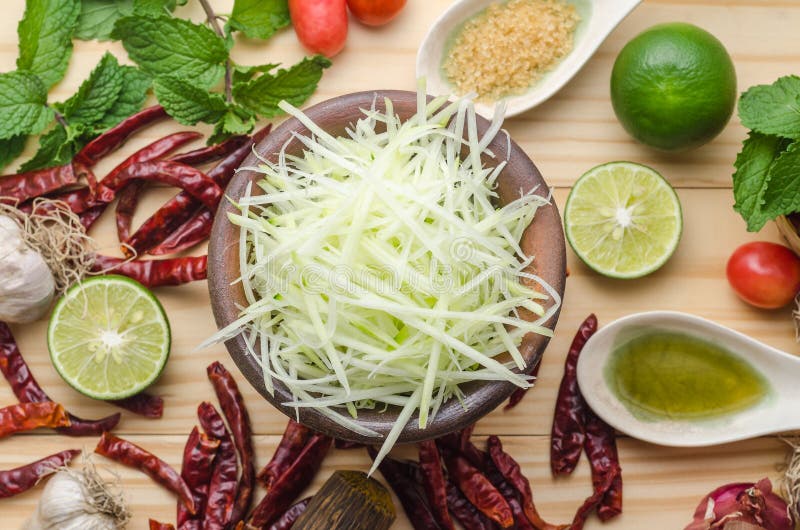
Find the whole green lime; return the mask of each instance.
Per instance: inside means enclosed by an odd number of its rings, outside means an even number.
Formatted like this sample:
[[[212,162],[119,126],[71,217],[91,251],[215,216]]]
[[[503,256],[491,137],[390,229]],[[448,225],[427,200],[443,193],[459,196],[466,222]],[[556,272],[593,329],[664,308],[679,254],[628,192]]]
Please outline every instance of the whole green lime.
[[[615,61],[611,78],[611,100],[618,119],[629,134],[646,145],[668,151],[692,149],[709,141],[721,132],[731,117],[736,101],[736,74],[732,60],[721,42],[707,31],[688,23],[668,23],[655,26],[643,32],[627,43]]]

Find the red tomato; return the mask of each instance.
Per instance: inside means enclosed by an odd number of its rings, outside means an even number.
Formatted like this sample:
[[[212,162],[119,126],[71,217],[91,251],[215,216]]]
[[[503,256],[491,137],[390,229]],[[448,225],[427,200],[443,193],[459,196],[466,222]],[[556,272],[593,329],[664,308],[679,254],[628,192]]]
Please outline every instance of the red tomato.
[[[377,26],[385,24],[395,17],[402,9],[406,5],[406,0],[347,0],[347,4],[356,19],[366,25]]]
[[[346,0],[289,0],[289,7],[291,19],[296,33],[300,41],[309,51],[331,57],[340,52],[343,48],[346,40],[348,23],[347,19]]]
[[[740,246],[731,256],[727,264],[727,278],[734,291],[745,301],[757,307],[771,309],[780,308],[790,303],[800,290],[800,258],[785,246],[768,242],[752,242]]]

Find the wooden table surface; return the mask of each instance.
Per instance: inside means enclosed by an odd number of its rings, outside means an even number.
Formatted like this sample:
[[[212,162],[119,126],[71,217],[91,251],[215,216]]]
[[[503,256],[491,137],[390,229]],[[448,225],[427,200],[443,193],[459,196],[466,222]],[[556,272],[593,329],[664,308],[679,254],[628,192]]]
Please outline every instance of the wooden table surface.
[[[593,274],[569,252],[570,276],[560,321],[545,358],[537,386],[513,412],[496,411],[477,424],[476,435],[498,434],[531,479],[540,512],[554,522],[566,522],[591,489],[585,461],[571,478],[553,480],[549,475],[548,436],[565,353],[580,320],[594,311],[602,324],[634,312],[663,309],[687,311],[710,318],[788,352],[800,352],[790,321],[790,310],[760,311],[738,301],[725,282],[724,267],[729,254],[741,243],[756,239],[780,240],[772,223],[759,234],[747,234],[743,221],[732,211],[731,166],[746,131],[735,117],[721,135],[710,144],[686,154],[659,154],[630,140],[615,118],[609,100],[608,80],[615,56],[628,40],[647,27],[665,21],[690,21],[712,32],[725,44],[735,61],[740,89],[800,71],[797,30],[800,26],[800,0],[646,0],[618,28],[571,83],[547,103],[506,123],[508,131],[533,159],[555,191],[555,199],[562,208],[571,183],[590,167],[612,160],[629,160],[652,165],[676,187],[684,208],[684,235],[677,253],[665,267],[648,278],[618,282]],[[666,449],[623,437],[620,442],[625,484],[624,515],[604,526],[611,530],[680,529],[688,522],[700,497],[726,482],[756,480],[764,476],[778,478],[786,447],[776,437],[765,438],[706,449]],[[184,287],[159,289],[156,293],[167,309],[173,328],[172,356],[166,370],[152,391],[165,397],[166,409],[162,420],[147,420],[125,413],[117,432],[151,450],[177,467],[186,436],[194,425],[196,404],[214,396],[205,376],[205,366],[217,359],[236,371],[222,346],[194,352],[195,345],[215,331],[205,281]],[[373,30],[351,22],[348,45],[325,73],[313,102],[358,90],[389,88],[414,90],[415,51],[430,23],[449,5],[449,0],[410,0],[404,12],[389,26]],[[63,383],[49,363],[45,337],[46,322],[12,327],[24,355],[42,386],[57,400],[82,417],[96,417],[115,411],[111,406],[82,397]],[[175,498],[137,472],[113,466],[122,478],[134,515],[129,529],[146,529],[148,516],[174,522]],[[96,439],[71,439],[51,433],[37,433],[0,440],[0,469],[11,468],[68,447],[93,449]],[[261,465],[270,457],[287,420],[270,406],[236,373],[253,419],[257,457]],[[299,60],[303,53],[290,28],[268,42],[240,40],[234,48],[234,59],[244,64]],[[51,91],[50,102],[68,98],[107,49],[125,59],[123,48],[114,44],[77,42],[66,79]],[[12,70],[16,56],[16,26],[24,7],[23,0],[4,1],[0,21],[0,69]],[[17,529],[32,511],[41,491],[40,487],[18,497],[0,501],[0,528]],[[308,492],[314,492],[334,468],[367,469],[369,460],[361,451],[334,451]],[[182,127],[169,122],[144,131],[104,165],[106,169],[143,144]],[[91,232],[110,253],[116,244],[111,222],[107,217]],[[159,189],[148,194],[137,219],[145,217],[171,192]],[[201,20],[201,7],[193,0],[179,14]],[[0,405],[16,402],[11,390],[0,384]],[[223,13],[230,10],[230,1],[211,2]],[[402,514],[393,529],[412,528]],[[412,454],[412,448],[398,448],[396,454]],[[585,528],[602,527],[594,517]],[[30,141],[25,155],[32,155],[35,146]]]

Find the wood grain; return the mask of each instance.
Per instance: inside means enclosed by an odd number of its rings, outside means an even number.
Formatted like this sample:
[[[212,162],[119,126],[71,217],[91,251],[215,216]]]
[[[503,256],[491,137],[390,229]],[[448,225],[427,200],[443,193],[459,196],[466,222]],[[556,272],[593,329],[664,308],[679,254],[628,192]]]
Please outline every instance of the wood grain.
[[[623,282],[597,277],[568,253],[570,276],[557,332],[548,349],[537,386],[513,412],[494,411],[477,425],[478,435],[498,434],[531,479],[539,508],[549,521],[566,521],[590,490],[587,466],[581,465],[573,478],[555,481],[549,477],[547,436],[566,349],[579,322],[590,312],[596,312],[602,323],[632,312],[656,309],[682,309],[710,318],[788,352],[798,352],[788,310],[758,311],[738,301],[727,286],[723,270],[729,254],[742,242],[759,239],[780,240],[772,224],[759,234],[746,233],[743,221],[733,212],[730,179],[734,157],[746,132],[735,118],[716,141],[692,153],[664,156],[632,142],[616,121],[608,97],[608,79],[615,55],[627,40],[654,23],[678,20],[696,23],[714,33],[732,53],[741,89],[800,70],[797,30],[800,25],[800,3],[796,0],[647,0],[616,30],[577,77],[548,103],[508,122],[506,127],[554,187],[556,202],[562,207],[570,184],[590,167],[611,160],[630,160],[652,165],[677,187],[684,209],[685,231],[677,253],[663,269],[645,279]],[[701,496],[725,482],[779,477],[776,466],[782,462],[786,448],[776,438],[761,439],[700,450],[666,449],[627,439],[621,440],[621,456],[625,474],[625,512],[620,518],[604,526],[592,518],[585,528],[676,530],[686,524]],[[118,431],[177,466],[186,437],[195,423],[196,404],[214,396],[205,378],[205,366],[218,359],[233,367],[223,347],[194,351],[197,344],[215,330],[205,283],[157,291],[171,319],[174,335],[171,361],[153,391],[166,397],[165,416],[160,420],[145,420],[126,413]],[[448,6],[449,0],[410,0],[405,10],[391,25],[377,30],[351,23],[348,46],[324,76],[313,102],[354,91],[383,88],[413,90],[415,50],[430,23]],[[83,398],[63,383],[50,365],[45,344],[45,323],[14,327],[26,360],[48,393],[82,416],[101,416],[113,407]],[[175,499],[145,476],[96,458],[119,474],[135,512],[131,530],[146,530],[148,517],[174,521]],[[8,469],[69,447],[93,449],[95,439],[71,439],[47,433],[11,437],[0,442],[0,469]],[[285,425],[285,417],[273,409],[237,374],[254,421],[256,454],[261,465],[268,460]],[[233,57],[242,64],[292,63],[304,55],[290,29],[266,43],[239,39]],[[126,55],[118,44],[77,42],[67,78],[50,92],[50,101],[64,101],[108,49],[122,59]],[[0,69],[13,69],[17,53],[16,25],[24,10],[24,0],[8,0],[0,20]],[[17,529],[34,509],[41,487],[22,496],[0,501],[0,528]],[[334,451],[306,493],[315,492],[334,469],[368,470],[369,460],[361,450]],[[97,169],[99,176],[135,149],[156,138],[185,127],[165,122],[143,132]],[[109,253],[115,250],[113,220],[106,217],[92,233]],[[172,193],[159,188],[148,193],[135,221],[142,220]],[[194,0],[180,12],[199,21],[203,13]],[[5,385],[0,385],[0,404],[14,403],[14,396]],[[230,12],[231,0],[214,0],[219,12]],[[401,509],[396,529],[411,529]],[[413,457],[413,448],[401,447],[395,453]],[[26,157],[35,152],[35,142],[28,142]]]

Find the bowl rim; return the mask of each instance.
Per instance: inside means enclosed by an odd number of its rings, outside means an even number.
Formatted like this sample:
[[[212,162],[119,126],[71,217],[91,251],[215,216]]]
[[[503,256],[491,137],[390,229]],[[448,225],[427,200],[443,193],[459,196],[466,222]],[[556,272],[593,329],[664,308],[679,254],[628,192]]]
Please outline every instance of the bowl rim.
[[[240,305],[247,305],[242,286],[234,281],[239,277],[239,228],[228,221],[227,214],[237,211],[232,201],[224,200],[216,212],[208,249],[208,285],[213,313],[220,330],[238,317]],[[437,416],[423,430],[417,425],[418,412],[414,413],[399,437],[398,443],[414,442],[441,436],[473,424],[508,398],[517,387],[508,382],[475,381],[461,385],[465,395],[463,406],[454,398],[443,404]],[[364,443],[378,443],[382,438],[369,437],[352,431],[310,408],[295,409],[281,404],[292,397],[282,382],[274,381],[275,392],[272,396],[266,389],[260,363],[249,354],[243,337],[239,335],[224,342],[229,354],[246,379],[263,397],[284,414],[316,430],[340,439]],[[560,215],[554,200],[539,208],[534,219],[522,235],[521,245],[526,254],[540,256],[539,249],[545,249],[544,258],[534,260],[536,271],[563,299],[566,275],[566,245]],[[415,92],[396,90],[371,90],[342,95],[304,109],[304,114],[330,132],[338,134],[373,104],[382,109],[384,98],[392,100],[394,112],[404,118],[416,111],[417,96]],[[506,203],[521,191],[536,188],[535,193],[552,199],[549,188],[533,162],[514,141],[500,133],[489,145],[498,160],[507,160],[507,166],[500,172],[498,191],[500,201]],[[228,184],[225,196],[232,198],[240,197],[248,183],[258,178],[258,173],[248,169],[261,163],[256,153],[273,160],[285,145],[290,150],[298,144],[291,145],[294,133],[309,134],[308,130],[297,118],[289,117],[257,145]],[[357,423],[385,437],[393,425],[397,407],[391,407],[383,413],[377,410],[360,410]],[[523,339],[520,350],[527,362],[525,372],[530,373],[538,364],[550,337],[529,333]],[[491,123],[478,115],[478,132],[482,135]],[[544,325],[554,330],[560,313],[560,307]]]

